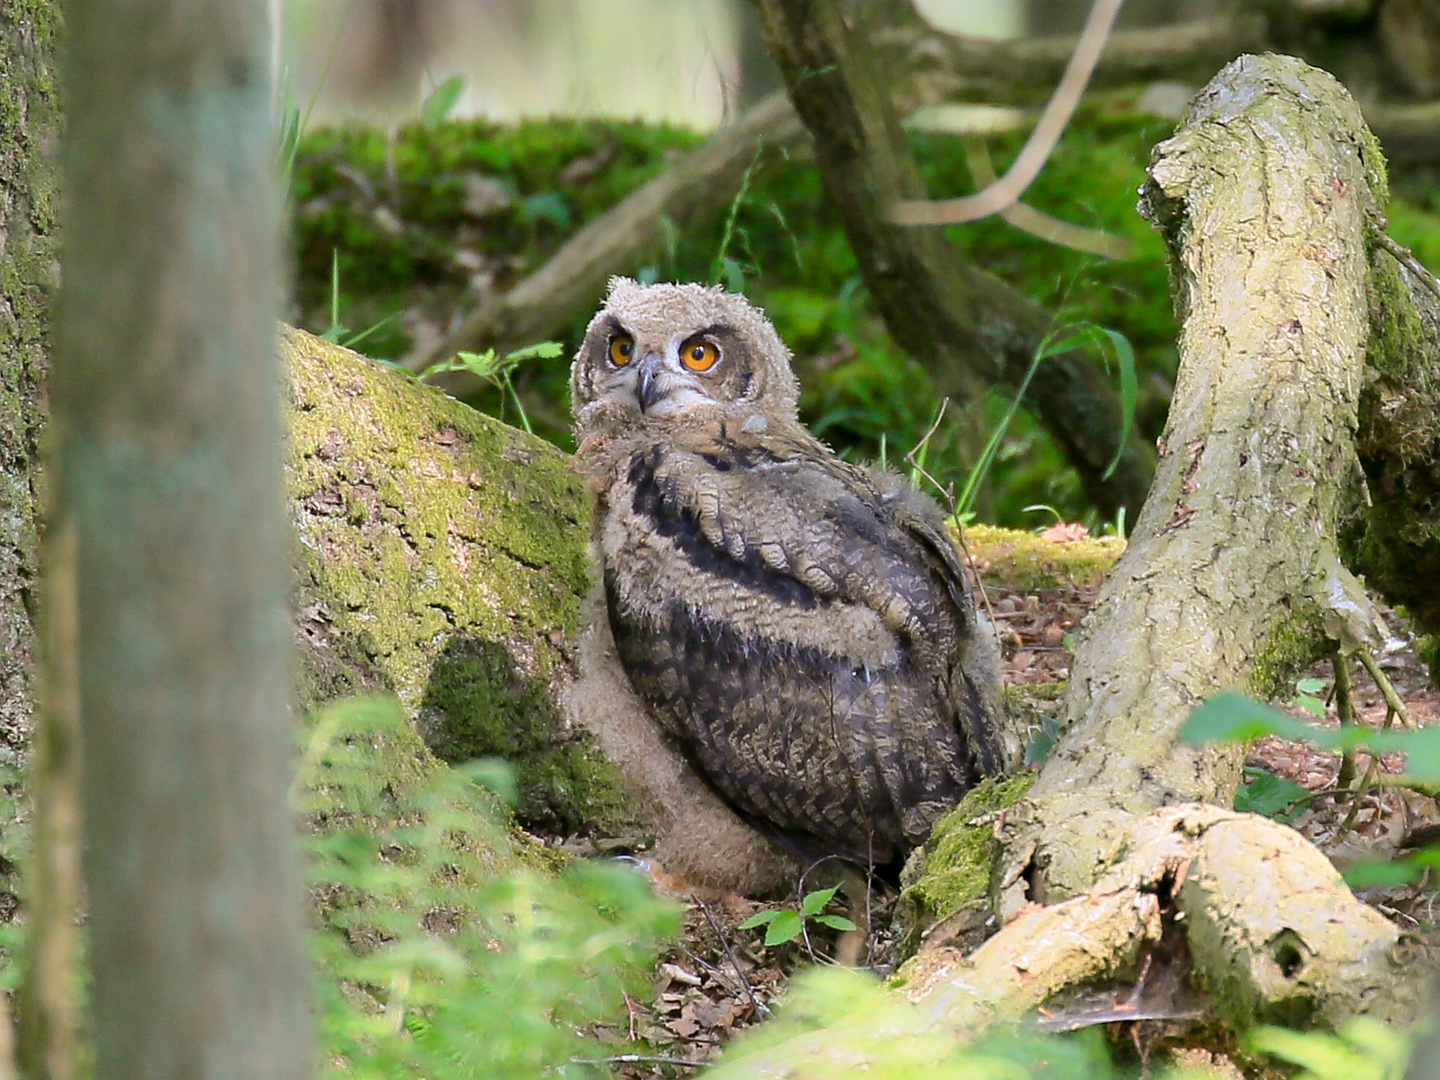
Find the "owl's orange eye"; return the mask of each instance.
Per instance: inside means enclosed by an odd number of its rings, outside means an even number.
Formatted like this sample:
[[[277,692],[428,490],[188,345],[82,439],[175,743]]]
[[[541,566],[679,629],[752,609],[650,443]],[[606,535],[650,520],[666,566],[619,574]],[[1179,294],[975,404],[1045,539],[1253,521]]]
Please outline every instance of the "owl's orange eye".
[[[687,368],[694,371],[706,371],[713,367],[719,358],[719,350],[714,344],[708,341],[698,339],[687,342],[682,348],[680,354],[682,361]]]
[[[631,337],[622,333],[611,338],[609,346],[609,359],[616,367],[622,367],[628,364],[633,357],[634,351],[634,343]]]

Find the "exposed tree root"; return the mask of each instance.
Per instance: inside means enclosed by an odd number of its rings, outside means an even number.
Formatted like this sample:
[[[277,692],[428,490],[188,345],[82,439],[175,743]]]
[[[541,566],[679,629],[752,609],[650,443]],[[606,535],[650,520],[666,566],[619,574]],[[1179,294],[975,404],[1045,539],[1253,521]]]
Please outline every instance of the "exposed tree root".
[[[1401,963],[1399,929],[1355,898],[1329,860],[1294,830],[1265,818],[1191,803],[1163,809],[1133,820],[1127,838],[1127,855],[1086,892],[1049,907],[1029,906],[968,958],[958,961],[943,950],[921,959],[904,993],[956,1032],[971,1032],[995,1019],[1016,1019],[1064,990],[1115,975],[1144,942],[1159,943],[1165,915],[1184,921],[1197,976],[1238,1025],[1263,1020],[1305,1020],[1315,1016],[1333,1024],[1361,1010],[1404,1022],[1415,1018],[1417,982],[1395,977]]]

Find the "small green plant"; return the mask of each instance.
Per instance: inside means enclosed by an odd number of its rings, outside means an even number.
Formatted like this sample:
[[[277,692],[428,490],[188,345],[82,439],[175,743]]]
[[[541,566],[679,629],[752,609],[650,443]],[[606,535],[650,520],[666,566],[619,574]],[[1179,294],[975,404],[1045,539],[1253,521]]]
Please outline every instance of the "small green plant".
[[[437,374],[462,371],[467,372],[495,386],[513,401],[523,427],[527,433],[534,434],[532,426],[511,380],[511,374],[520,363],[535,358],[551,359],[562,355],[563,347],[557,342],[547,341],[509,353],[502,358],[492,349],[479,353],[460,351],[454,357],[431,365],[417,375],[421,381]]]
[[[643,877],[615,864],[576,861],[555,875],[527,865],[511,845],[501,795],[514,790],[503,763],[484,760],[400,783],[376,766],[386,747],[403,741],[406,718],[393,700],[361,699],[327,707],[313,722],[297,784],[299,801],[313,824],[309,839],[312,892],[320,925],[311,938],[319,971],[317,1015],[323,1076],[349,1080],[423,1076],[435,1080],[480,1076],[522,1079],[567,1072],[574,1057],[594,1057],[595,1044],[582,1038],[581,1028],[623,1017],[625,994],[643,993],[659,944],[678,930],[677,908],[654,897]]]
[[[354,347],[380,329],[397,319],[401,315],[398,311],[380,320],[364,330],[350,335],[349,328],[340,324],[340,293],[338,249],[332,249],[330,308],[330,325],[319,336],[324,340],[349,348]]]
[[[1024,376],[999,423],[995,426],[979,458],[969,472],[959,494],[954,501],[953,514],[958,519],[971,512],[980,487],[996,461],[1000,448],[1021,405],[1036,372],[1044,360],[1077,348],[1093,347],[1106,363],[1114,362],[1118,370],[1122,412],[1117,448],[1101,479],[1108,479],[1119,464],[1133,426],[1138,390],[1134,351],[1127,338],[1118,331],[1085,321],[1068,327],[1066,332],[1052,332],[1047,334],[1035,351]]]
[[[448,119],[464,90],[464,78],[456,74],[436,85],[425,98],[421,106],[419,116],[420,122],[427,130],[434,131]]]
[[[1294,781],[1276,776],[1264,768],[1247,766],[1244,771],[1244,780],[1237,790],[1233,805],[1235,810],[1259,814],[1289,825],[1298,817],[1303,808],[1303,803],[1310,798],[1312,793]]]
[[[740,924],[740,929],[753,929],[766,926],[764,945],[771,947],[787,943],[806,933],[807,924],[817,924],[843,931],[857,930],[856,924],[844,916],[825,912],[825,908],[831,903],[839,886],[810,892],[804,895],[798,910],[788,906],[761,910]]]
[[[1325,692],[1326,684],[1322,679],[1308,677],[1297,680],[1295,684],[1296,695],[1293,703],[1319,719],[1325,717],[1326,707],[1325,703],[1321,695]]]
[[[1302,1032],[1284,1028],[1265,1026],[1254,1029],[1246,1035],[1244,1042],[1248,1050],[1269,1055],[1302,1068],[1295,1080],[1403,1080],[1411,1052],[1411,1037],[1369,1017],[1358,1016],[1344,1023],[1336,1034],[1319,1031]]]

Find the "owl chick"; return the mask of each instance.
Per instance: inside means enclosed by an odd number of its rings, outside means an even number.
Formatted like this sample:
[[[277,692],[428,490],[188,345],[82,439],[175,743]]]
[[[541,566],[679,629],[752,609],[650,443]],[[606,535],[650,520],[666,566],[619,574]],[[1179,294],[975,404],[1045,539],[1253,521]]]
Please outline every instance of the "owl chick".
[[[837,856],[866,869],[892,864],[924,840],[932,823],[980,779],[1001,769],[997,655],[974,610],[956,550],[937,507],[899,478],[841,461],[798,421],[790,353],[761,311],[722,289],[691,284],[646,286],[616,278],[575,359],[571,378],[579,462],[594,494],[593,548],[604,594],[572,700],[613,758],[651,797],[662,820],[660,860],[696,883],[743,892],[775,887],[792,861]]]

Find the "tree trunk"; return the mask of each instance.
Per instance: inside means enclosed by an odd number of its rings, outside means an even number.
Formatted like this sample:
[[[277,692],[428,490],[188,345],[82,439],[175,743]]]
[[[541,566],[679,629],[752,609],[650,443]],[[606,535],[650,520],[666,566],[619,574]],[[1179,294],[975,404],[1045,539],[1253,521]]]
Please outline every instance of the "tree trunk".
[[[0,279],[0,303],[4,303],[3,346],[0,350],[0,383],[6,392],[0,406],[0,504],[5,507],[0,534],[0,761],[18,765],[29,745],[34,705],[33,672],[36,648],[34,622],[39,517],[36,488],[48,340],[47,306],[55,275],[54,217],[56,212],[55,170],[47,152],[58,133],[59,111],[53,66],[59,7],[45,0],[11,1],[0,7],[0,84],[5,87],[6,107],[0,111],[0,251],[8,271]]]
[[[280,341],[291,401],[288,476],[297,561],[296,628],[301,651],[300,701],[306,708],[369,689],[393,692],[414,722],[417,733],[403,745],[383,748],[375,766],[391,783],[413,781],[440,762],[502,756],[517,770],[520,820],[556,833],[585,833],[598,826],[622,834],[634,821],[635,809],[619,777],[585,733],[573,729],[559,707],[572,678],[581,599],[588,590],[588,499],[566,456],[545,441],[518,431],[412,379],[303,332],[287,330]]]
[[[58,4],[43,0],[5,3],[0,10],[0,85],[5,86],[6,106],[0,113],[0,253],[7,271],[0,279],[0,308],[5,312],[0,380],[5,392],[0,405],[0,505],[6,509],[0,531],[0,762],[13,768],[28,760],[35,855],[27,864],[26,899],[31,909],[23,986],[17,997],[20,1057],[27,1077],[71,1080],[78,1065],[78,976],[74,912],[79,886],[79,787],[73,712],[54,707],[58,695],[52,691],[49,719],[35,732],[36,599],[39,588],[38,560],[40,451],[49,337],[48,305],[55,283],[56,147],[60,132],[59,98],[54,67],[60,16]],[[0,1078],[14,1075],[8,1012],[0,1008]],[[16,915],[18,890],[12,869],[6,872],[0,920],[8,921]]]
[[[1385,199],[1383,160],[1349,95],[1331,78],[1294,60],[1245,58],[1227,67],[1196,100],[1181,132],[1156,148],[1144,202],[1171,246],[1183,325],[1179,374],[1154,486],[1122,559],[1111,574],[1080,637],[1064,709],[1074,723],[1032,789],[1026,810],[1014,816],[1006,881],[1028,880],[1031,899],[1052,900],[1085,889],[1123,846],[1132,815],[1181,801],[1230,804],[1243,755],[1239,748],[1190,748],[1175,736],[1193,706],[1217,691],[1237,684],[1268,698],[1334,637],[1348,650],[1374,639],[1374,615],[1360,585],[1339,561],[1337,531],[1343,506],[1359,475],[1354,436],[1371,324],[1367,288],[1372,229]]]
[[[65,269],[51,390],[58,457],[53,532],[72,539],[76,606],[94,1075],[99,1078],[302,1078],[312,1071],[307,961],[295,822],[288,804],[293,738],[289,708],[288,555],[282,505],[275,335],[279,307],[279,216],[266,3],[73,0],[68,10]]]
[[[1011,287],[962,261],[939,231],[897,225],[889,219],[890,207],[899,200],[924,196],[919,174],[881,77],[857,43],[876,27],[848,28],[834,0],[758,0],[771,50],[783,72],[791,98],[814,141],[816,160],[827,195],[838,208],[870,294],[897,343],[931,367],[939,385],[962,398],[982,393],[997,385],[1019,387],[1045,336],[1055,328],[1053,316]],[[1125,506],[1133,517],[1149,484],[1154,455],[1132,431],[1112,475],[1105,475],[1122,430],[1118,398],[1099,364],[1076,349],[1041,362],[1025,398],[1078,473],[1087,495],[1106,517]]]

